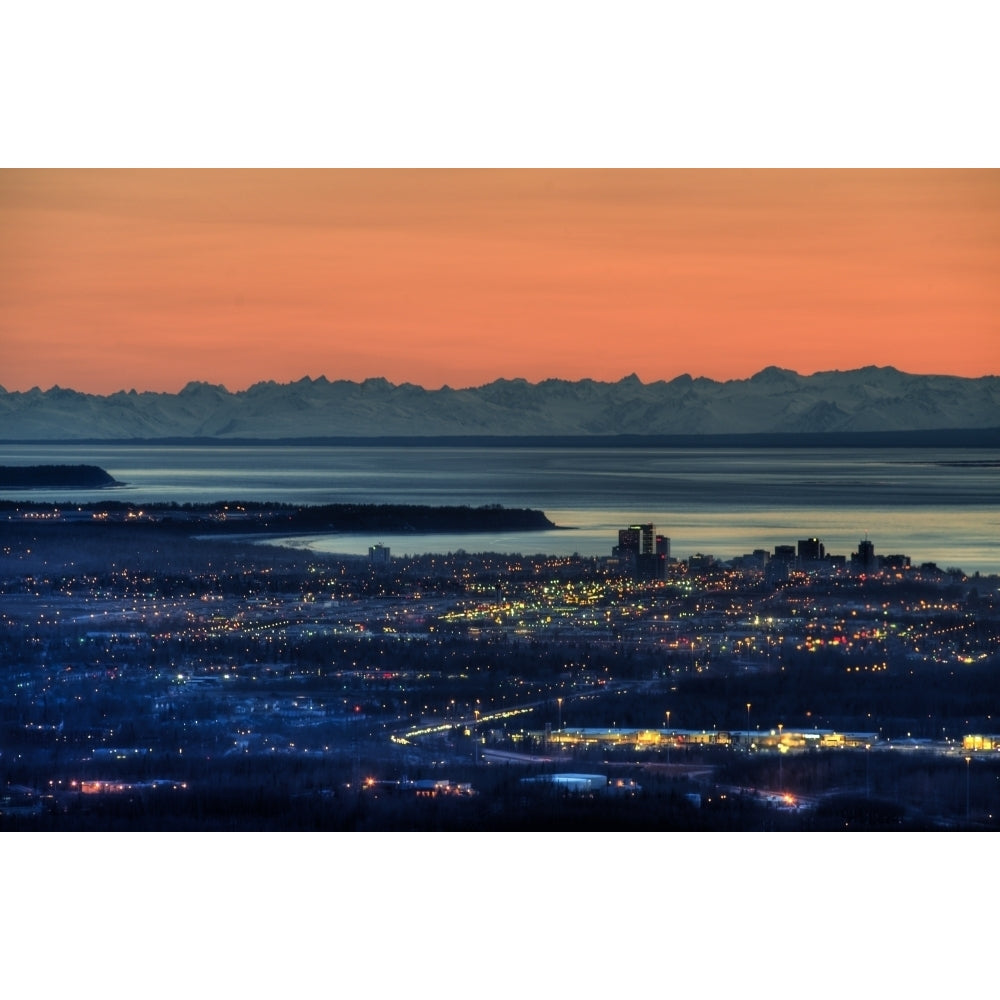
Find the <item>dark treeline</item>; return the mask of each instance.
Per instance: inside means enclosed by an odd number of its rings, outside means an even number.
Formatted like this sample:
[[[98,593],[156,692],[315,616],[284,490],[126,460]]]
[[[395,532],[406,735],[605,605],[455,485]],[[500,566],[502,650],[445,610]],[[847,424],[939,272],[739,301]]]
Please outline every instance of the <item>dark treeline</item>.
[[[550,767],[452,765],[446,777],[475,787],[474,795],[423,798],[392,782],[444,776],[430,767],[384,770],[395,776],[377,788],[364,788],[350,752],[311,761],[273,755],[185,763],[156,761],[170,770],[167,775],[148,766],[118,775],[117,780],[136,783],[128,790],[99,796],[56,790],[37,814],[0,816],[0,830],[175,830],[226,831],[249,830],[386,831],[743,831],[889,831],[982,828],[982,810],[995,808],[1000,769],[995,761],[979,763],[971,773],[967,795],[978,804],[975,819],[966,816],[966,766],[962,760],[931,759],[894,752],[808,754],[784,759],[780,787],[775,755],[747,755],[716,749],[691,751],[674,771],[654,762],[626,769],[638,778],[633,790],[590,796],[567,793],[559,788],[522,781],[552,772]],[[785,812],[747,790],[770,787],[806,796],[820,788],[837,789],[804,812]],[[620,765],[583,756],[573,764],[589,773],[619,774]],[[709,766],[716,776],[710,784],[700,777]],[[906,803],[922,802],[918,810]]]
[[[304,506],[277,503],[223,502],[204,504],[138,504],[120,501],[104,501],[73,505],[77,512],[136,521],[141,516],[145,523],[157,523],[160,527],[221,533],[338,531],[343,532],[459,532],[544,530],[556,527],[540,510],[504,507],[498,504],[478,506],[438,506],[383,504],[343,504]],[[57,505],[0,500],[0,511],[30,514],[54,511]]]
[[[109,473],[97,466],[80,464],[81,465],[64,465],[0,466],[0,489],[76,488],[81,489],[97,489],[120,485]]]

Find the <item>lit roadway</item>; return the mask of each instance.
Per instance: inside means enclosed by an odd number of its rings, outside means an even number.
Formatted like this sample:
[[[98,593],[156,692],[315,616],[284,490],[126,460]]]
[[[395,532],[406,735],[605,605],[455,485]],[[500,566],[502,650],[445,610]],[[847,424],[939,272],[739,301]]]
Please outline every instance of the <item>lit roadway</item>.
[[[445,733],[457,726],[469,727],[528,714],[540,707],[552,704],[555,699],[551,696],[546,696],[485,714],[459,717],[426,726],[408,727],[404,730],[390,733],[388,738],[395,744],[408,744],[422,736]],[[573,700],[592,696],[596,694],[602,695],[624,693],[633,687],[649,682],[640,682],[636,685],[622,683],[614,685],[604,685],[575,692],[571,695],[560,695],[559,699],[567,704]]]

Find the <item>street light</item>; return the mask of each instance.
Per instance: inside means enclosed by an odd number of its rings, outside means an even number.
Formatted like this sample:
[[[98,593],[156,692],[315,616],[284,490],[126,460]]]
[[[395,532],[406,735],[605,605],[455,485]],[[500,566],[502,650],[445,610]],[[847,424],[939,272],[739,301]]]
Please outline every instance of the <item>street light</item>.
[[[670,717],[671,713],[668,709],[666,712],[667,730],[667,764],[670,765],[670,750],[672,741],[670,731]]]
[[[866,763],[866,798],[870,797],[869,768],[869,762],[870,744],[866,744],[866,755],[865,759]]]
[[[749,753],[751,743],[750,726],[750,715],[751,703],[746,703],[747,713],[747,749]]]
[[[557,698],[558,714],[558,724],[557,728],[561,731],[561,707],[563,700],[562,696]]]
[[[970,772],[971,756],[966,756],[965,761],[967,765],[966,773],[967,777],[966,786],[966,819],[968,824],[970,817]]]
[[[779,735],[778,749],[779,757],[779,791],[783,786],[782,747],[782,735],[783,723],[778,723]]]

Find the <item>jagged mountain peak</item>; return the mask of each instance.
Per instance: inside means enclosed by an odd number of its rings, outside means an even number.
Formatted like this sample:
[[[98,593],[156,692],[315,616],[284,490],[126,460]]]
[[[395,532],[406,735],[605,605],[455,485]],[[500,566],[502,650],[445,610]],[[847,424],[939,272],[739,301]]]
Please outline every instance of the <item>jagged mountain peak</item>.
[[[802,377],[795,371],[771,365],[764,368],[752,376],[747,381],[752,384],[772,383],[783,383],[796,382]]]
[[[194,380],[187,383],[179,393],[180,396],[189,396],[208,393],[229,395],[228,391],[224,385]]]

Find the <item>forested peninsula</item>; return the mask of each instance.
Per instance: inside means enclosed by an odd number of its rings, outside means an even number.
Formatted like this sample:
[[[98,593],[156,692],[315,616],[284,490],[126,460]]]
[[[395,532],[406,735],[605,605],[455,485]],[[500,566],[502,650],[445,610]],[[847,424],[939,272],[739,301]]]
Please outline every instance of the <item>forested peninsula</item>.
[[[97,466],[79,464],[81,465],[62,465],[0,466],[0,489],[98,489],[122,485],[103,469]]]
[[[94,520],[104,523],[145,524],[192,533],[232,534],[336,532],[341,533],[376,532],[394,533],[475,532],[544,530],[556,528],[543,511],[523,508],[507,508],[497,504],[476,507],[369,504],[343,504],[308,506],[231,501],[206,504],[137,504],[115,501],[75,504],[62,510],[50,504],[23,503],[0,500],[0,510],[14,516],[32,517],[44,513],[68,521]]]

